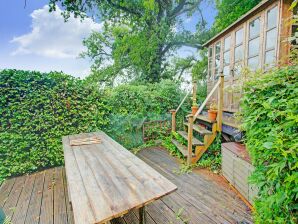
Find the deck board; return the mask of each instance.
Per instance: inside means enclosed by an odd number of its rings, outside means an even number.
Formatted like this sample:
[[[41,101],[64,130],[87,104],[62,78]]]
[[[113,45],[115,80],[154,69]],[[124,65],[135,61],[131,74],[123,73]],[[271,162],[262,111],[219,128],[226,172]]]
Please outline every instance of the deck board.
[[[186,222],[190,224],[229,223],[252,223],[251,213],[247,207],[229,187],[225,181],[220,182],[212,175],[207,175],[198,170],[189,174],[178,174],[179,165],[176,160],[172,157],[165,150],[157,149],[142,150],[138,155],[141,159],[179,187],[177,191],[147,206],[147,220],[148,224],[173,224]],[[72,209],[69,200],[64,167],[58,167],[39,172],[31,175],[20,177],[10,179],[4,182],[0,188],[0,206],[5,207],[15,224],[41,224],[45,223],[60,224],[74,224]],[[122,217],[112,220],[110,224],[138,224],[138,213],[135,209]],[[179,211],[181,213],[178,218]]]

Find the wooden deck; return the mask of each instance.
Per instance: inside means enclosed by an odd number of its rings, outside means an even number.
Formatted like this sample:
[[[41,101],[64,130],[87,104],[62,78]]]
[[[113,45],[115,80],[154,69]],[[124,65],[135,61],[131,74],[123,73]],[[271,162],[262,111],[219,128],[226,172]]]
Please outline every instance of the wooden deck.
[[[212,174],[203,170],[197,170],[189,174],[178,174],[179,166],[176,160],[170,156],[165,150],[156,148],[143,150],[137,155],[143,160],[179,187],[177,191],[147,206],[146,210],[148,224],[176,224],[190,223],[195,224],[208,223],[252,223],[251,214],[247,207],[228,186],[227,182],[220,177]],[[0,205],[4,210],[7,216],[11,218],[13,224],[73,224],[73,216],[71,208],[68,202],[68,195],[66,185],[64,168],[59,167],[29,175],[10,179],[4,182],[0,188]],[[113,219],[112,224],[131,224],[138,223],[138,212],[132,211],[122,217],[123,218]]]

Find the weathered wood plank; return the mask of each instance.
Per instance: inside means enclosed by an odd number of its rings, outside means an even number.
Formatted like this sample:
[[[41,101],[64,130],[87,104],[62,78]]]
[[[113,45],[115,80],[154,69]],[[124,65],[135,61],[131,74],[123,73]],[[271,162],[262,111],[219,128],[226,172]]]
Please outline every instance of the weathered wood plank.
[[[0,190],[0,207],[3,207],[6,202],[11,191],[15,183],[16,179],[17,178],[12,178],[7,180],[1,185]]]
[[[27,177],[28,176],[19,176],[21,177],[17,177],[14,185],[11,191],[7,200],[4,205],[3,209],[6,216],[10,221],[12,217],[16,208],[18,201],[23,189],[25,181]]]
[[[29,206],[29,204],[34,186],[36,176],[34,173],[33,175],[29,175],[26,179],[26,181],[24,185],[24,188],[21,194],[15,210],[14,214],[12,218],[12,223],[15,224],[24,224],[27,213]]]
[[[67,218],[68,224],[74,224],[74,218],[73,213],[71,207],[70,201],[68,195],[68,191],[66,177],[65,170],[63,167],[62,174],[63,180],[63,184],[65,195],[66,208],[67,214]]]
[[[25,221],[25,224],[39,224],[40,215],[40,211],[42,200],[43,191],[45,174],[46,171],[41,172],[36,174],[34,186],[31,197]]]
[[[192,140],[192,145],[195,146],[202,146],[205,144],[203,143],[199,140],[193,137]],[[188,133],[184,131],[177,131],[178,134],[182,136],[185,140],[188,140]]]
[[[62,174],[63,168],[61,167],[57,167],[59,168],[55,168],[54,179],[54,201],[53,205],[54,209],[54,224],[67,224],[67,213],[65,197],[65,192],[63,182],[63,172]]]
[[[95,222],[95,218],[93,212],[93,208],[90,206],[88,198],[85,187],[83,183],[81,173],[77,170],[79,170],[77,162],[72,149],[69,144],[69,137],[63,137],[63,144],[64,152],[65,162],[67,181],[69,195],[72,205],[73,211],[83,211],[81,215],[80,212],[74,213],[74,218],[77,223],[90,223]]]
[[[54,200],[53,191],[54,184],[53,181],[54,169],[51,169],[46,171],[45,176],[43,191],[43,195],[42,200],[40,211],[40,223],[47,224],[53,224],[53,214],[54,216],[53,205]]]

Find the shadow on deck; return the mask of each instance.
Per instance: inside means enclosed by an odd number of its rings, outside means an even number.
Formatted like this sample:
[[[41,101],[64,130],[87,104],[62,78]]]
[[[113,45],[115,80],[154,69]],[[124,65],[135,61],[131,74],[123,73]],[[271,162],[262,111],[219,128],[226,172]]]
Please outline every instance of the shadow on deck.
[[[164,150],[158,148],[141,150],[138,155],[140,158],[178,186],[177,191],[147,206],[147,224],[156,224],[189,223],[194,224],[209,223],[252,223],[251,213],[248,208],[229,187],[228,183],[218,176],[202,170],[198,170],[189,174],[176,174],[179,169],[179,164]],[[73,216],[68,199],[64,167],[60,167],[28,175],[10,179],[4,182],[0,188],[0,208],[2,207],[7,217],[11,218],[13,224],[62,224],[73,223]],[[138,223],[138,212],[132,211],[121,218],[113,219],[112,224],[131,224]]]

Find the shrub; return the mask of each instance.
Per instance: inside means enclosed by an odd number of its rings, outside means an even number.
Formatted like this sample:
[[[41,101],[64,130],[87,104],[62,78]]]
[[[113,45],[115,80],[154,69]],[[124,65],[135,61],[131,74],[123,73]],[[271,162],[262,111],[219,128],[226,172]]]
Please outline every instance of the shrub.
[[[292,66],[273,71],[254,79],[248,81],[245,87],[245,92],[242,105],[243,113],[243,127],[246,132],[246,144],[252,158],[252,162],[255,167],[255,170],[250,180],[257,185],[259,189],[259,194],[254,203],[256,209],[255,216],[256,223],[297,223],[298,195],[298,129],[298,66]]]
[[[131,148],[136,147],[143,144],[142,135],[142,125],[144,121],[161,120],[170,120],[171,118],[169,110],[177,107],[184,96],[185,93],[179,88],[179,84],[169,80],[164,80],[159,83],[143,85],[131,84],[124,84],[117,87],[105,90],[105,97],[107,100],[108,106],[113,109],[109,117],[110,125],[106,131],[114,138],[126,147]],[[187,104],[183,104],[183,109],[186,109]]]
[[[43,73],[35,72],[11,70],[4,70],[0,72],[0,163],[0,180],[6,177],[30,172],[44,168],[63,164],[63,153],[61,141],[62,136],[78,133],[95,131],[104,127],[107,123],[108,108],[103,101],[101,94],[93,89],[87,88],[82,81],[61,73],[53,72],[47,74]]]

